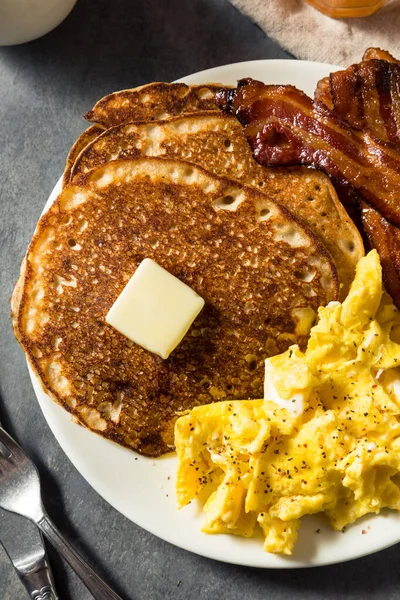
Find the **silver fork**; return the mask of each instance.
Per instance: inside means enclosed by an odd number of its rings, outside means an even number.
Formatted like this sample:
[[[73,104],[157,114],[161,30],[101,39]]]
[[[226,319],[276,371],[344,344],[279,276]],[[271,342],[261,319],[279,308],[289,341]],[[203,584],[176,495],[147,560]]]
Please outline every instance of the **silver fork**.
[[[4,429],[0,426],[0,507],[8,511],[19,514],[36,523],[46,537],[61,554],[78,575],[96,600],[122,600],[91,568],[71,545],[63,537],[49,518],[45,510],[41,499],[39,475],[36,467],[22,449]]]

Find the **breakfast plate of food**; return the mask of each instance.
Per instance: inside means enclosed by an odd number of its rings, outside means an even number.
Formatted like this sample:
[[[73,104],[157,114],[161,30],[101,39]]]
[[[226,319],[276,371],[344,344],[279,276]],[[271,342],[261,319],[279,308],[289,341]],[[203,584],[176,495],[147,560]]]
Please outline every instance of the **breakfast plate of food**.
[[[375,552],[400,541],[400,374],[396,364],[400,357],[399,212],[396,199],[400,183],[400,65],[387,52],[368,48],[361,62],[346,69],[325,64],[285,60],[263,60],[224,66],[192,75],[174,83],[155,83],[105,96],[85,116],[91,124],[71,148],[63,175],[50,196],[25,257],[11,303],[14,331],[26,354],[36,395],[51,429],[66,454],[93,488],[128,519],[172,544],[207,557],[236,564],[268,568],[291,568],[333,564]]]

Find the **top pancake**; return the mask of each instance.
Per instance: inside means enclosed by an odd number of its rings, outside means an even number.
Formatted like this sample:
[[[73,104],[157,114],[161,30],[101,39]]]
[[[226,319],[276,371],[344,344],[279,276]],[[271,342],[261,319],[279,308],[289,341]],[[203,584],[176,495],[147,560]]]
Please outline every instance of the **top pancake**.
[[[223,86],[214,83],[210,84],[188,86],[183,83],[168,83],[156,82],[132,89],[115,92],[104,97],[96,103],[92,110],[88,111],[84,116],[87,120],[101,125],[107,129],[124,123],[132,122],[158,120],[190,112],[209,110],[217,110],[215,95]]]
[[[263,397],[263,360],[268,356],[282,351],[294,342],[304,345],[317,308],[337,298],[338,284],[335,266],[322,244],[285,209],[255,190],[216,176],[188,163],[158,158],[139,158],[110,162],[81,177],[78,184],[68,186],[40,221],[28,250],[12,300],[12,313],[15,332],[45,390],[87,427],[110,439],[151,456],[163,454],[172,448],[174,420],[177,412],[220,399]],[[144,257],[151,258],[187,284],[206,300],[205,307],[181,343],[165,361],[128,340],[105,322],[106,314]]]
[[[235,117],[227,116],[214,112],[204,112],[191,114],[152,123],[130,123],[110,128],[86,146],[77,158],[71,170],[70,181],[78,181],[80,175],[111,160],[143,155],[183,159],[198,164],[214,174],[227,177],[258,189],[286,207],[317,235],[334,258],[342,285],[340,298],[346,297],[358,262],[365,252],[360,234],[340,202],[328,177],[317,171],[305,168],[292,168],[274,169],[261,166],[254,159],[250,148],[243,136],[241,126]]]

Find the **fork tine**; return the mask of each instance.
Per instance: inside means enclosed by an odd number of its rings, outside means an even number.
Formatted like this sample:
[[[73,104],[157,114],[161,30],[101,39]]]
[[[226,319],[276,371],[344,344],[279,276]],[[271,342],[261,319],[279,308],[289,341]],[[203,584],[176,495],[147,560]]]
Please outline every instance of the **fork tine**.
[[[1,425],[0,428],[0,442],[9,447],[11,451],[13,451],[13,447],[17,447],[17,448],[21,449],[19,445],[17,443],[5,430]]]
[[[5,458],[9,458],[12,456],[12,452],[11,451],[7,446],[0,441],[0,457],[1,455],[4,456]]]
[[[2,451],[1,445],[5,446],[5,448],[9,450],[15,458],[15,459],[20,460],[26,456],[25,452],[22,449],[14,439],[0,426],[0,457],[2,454],[1,449]],[[3,454],[4,458],[8,459],[11,457],[7,457]]]

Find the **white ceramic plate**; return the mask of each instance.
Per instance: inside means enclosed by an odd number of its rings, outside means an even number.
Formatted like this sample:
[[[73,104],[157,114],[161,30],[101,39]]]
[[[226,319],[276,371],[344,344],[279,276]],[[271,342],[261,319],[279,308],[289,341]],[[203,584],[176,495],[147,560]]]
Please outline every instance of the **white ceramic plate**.
[[[263,551],[261,538],[247,539],[224,535],[207,535],[200,532],[202,515],[195,503],[178,512],[176,507],[174,488],[176,461],[174,456],[155,460],[145,458],[104,439],[72,422],[69,415],[43,393],[37,380],[31,373],[33,385],[40,405],[50,427],[64,451],[81,474],[102,497],[130,520],[157,536],[175,545],[201,555],[222,561],[248,566],[268,568],[290,568],[323,565],[341,562],[372,553],[392,545],[400,541],[400,516],[394,512],[387,512],[362,519],[343,533],[333,531],[324,519],[316,517],[304,517],[294,555],[290,558],[268,554]],[[337,68],[327,64],[284,60],[260,60],[219,67],[186,77],[182,81],[192,84],[219,82],[226,84],[235,84],[237,79],[245,77],[256,78],[268,83],[291,83],[312,95],[317,81]],[[59,180],[48,201],[45,210],[53,202],[62,187]]]

